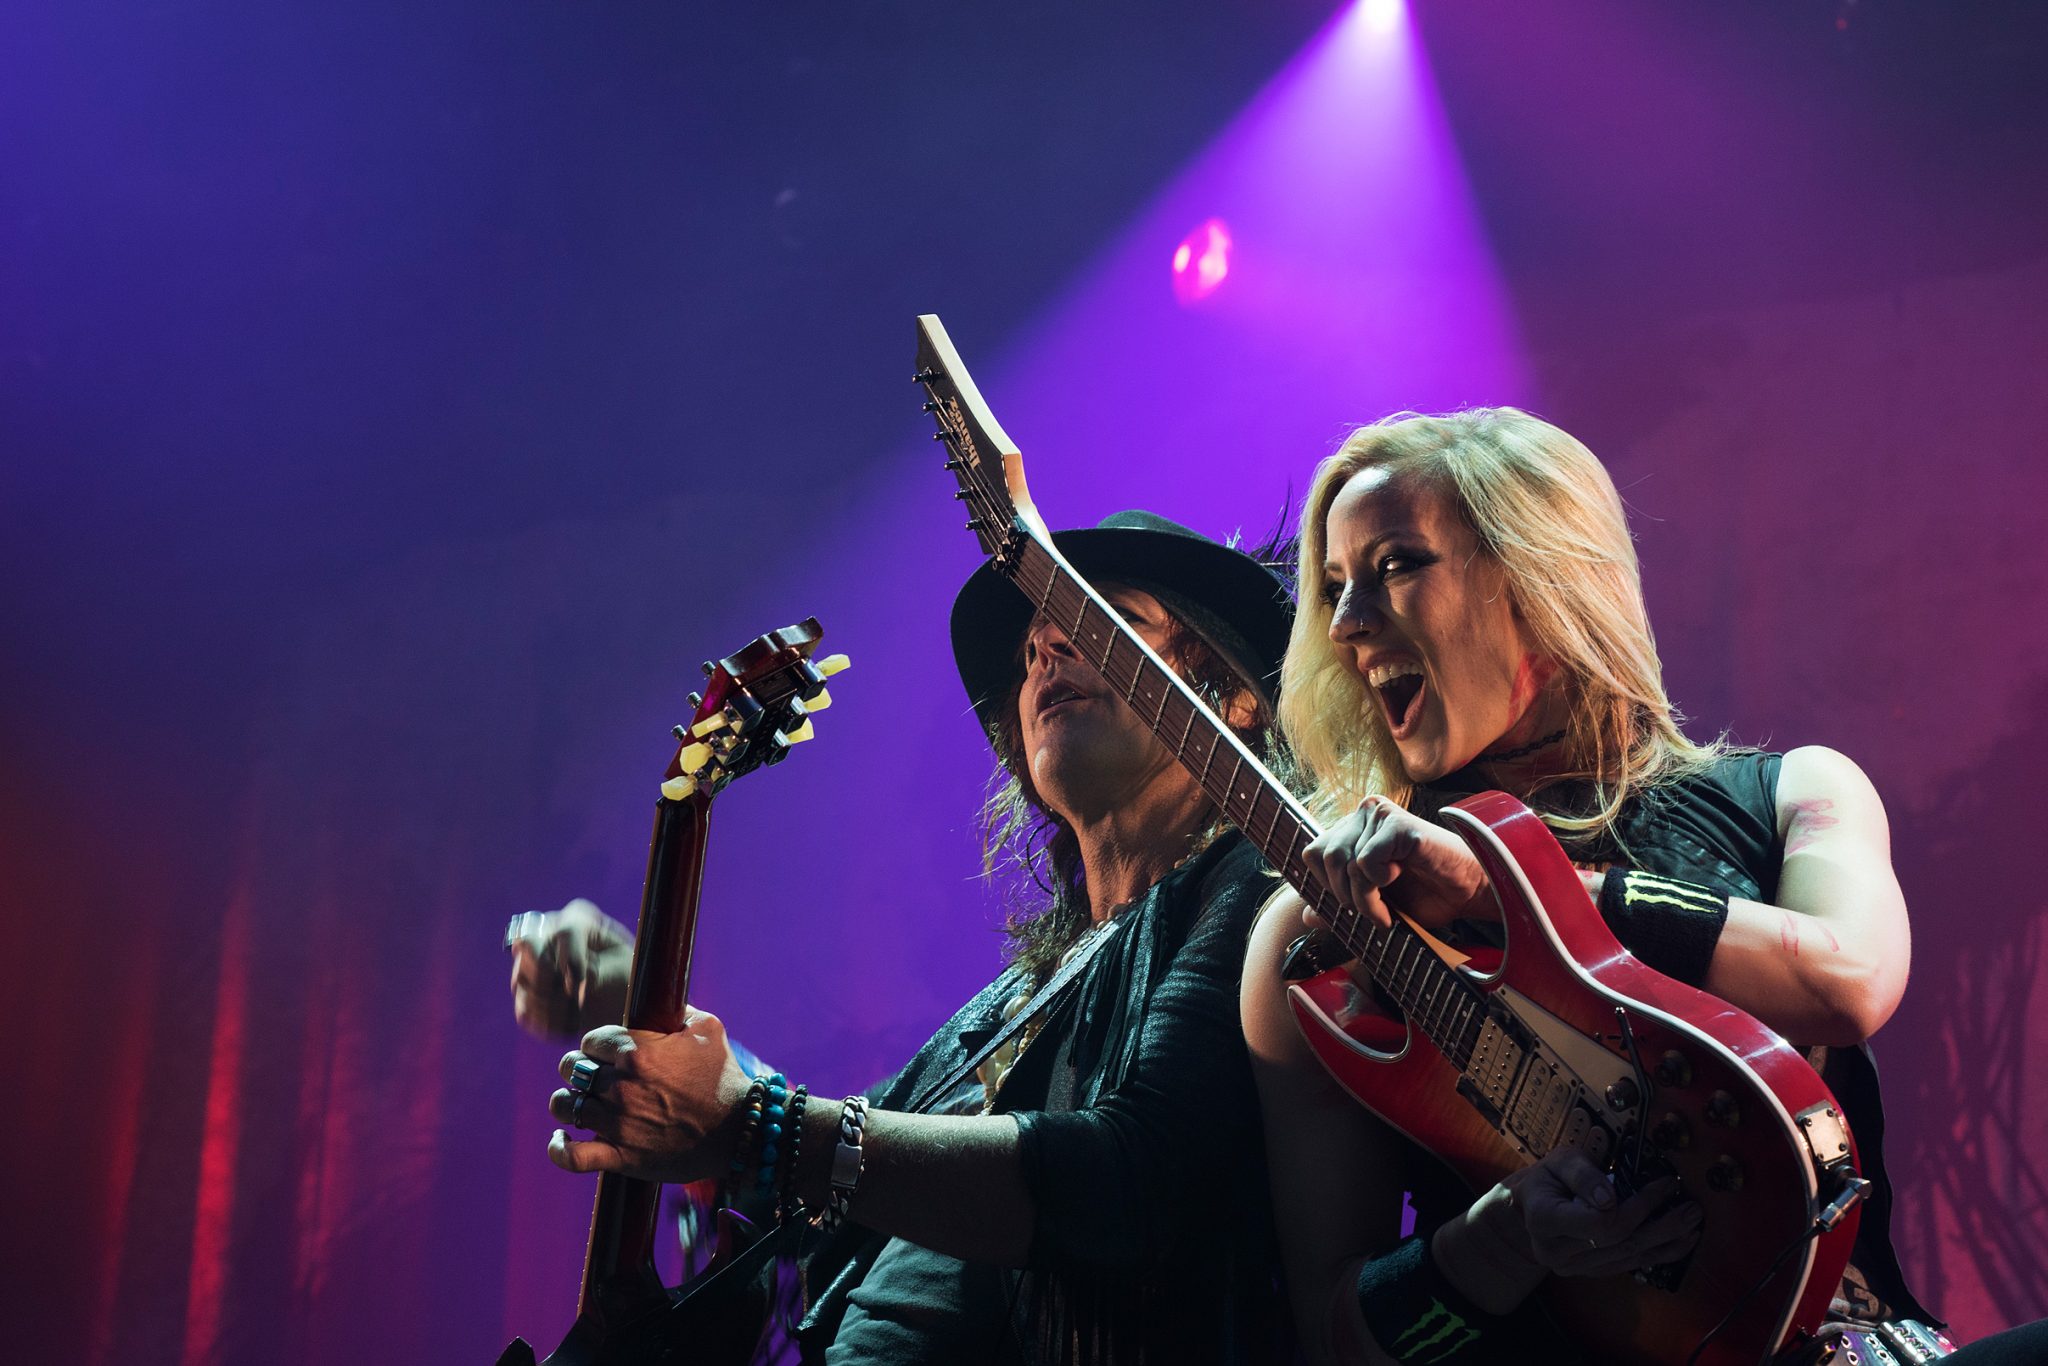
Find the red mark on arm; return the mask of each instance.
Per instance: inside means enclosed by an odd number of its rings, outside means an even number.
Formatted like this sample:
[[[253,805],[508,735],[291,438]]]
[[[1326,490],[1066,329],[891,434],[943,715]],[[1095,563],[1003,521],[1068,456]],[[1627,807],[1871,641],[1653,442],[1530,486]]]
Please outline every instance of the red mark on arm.
[[[1793,957],[1798,957],[1800,953],[1798,928],[1792,911],[1784,911],[1781,926],[1781,947]]]
[[[1839,823],[1839,818],[1833,814],[1834,802],[1826,797],[1796,800],[1791,806],[1785,854],[1789,857],[1810,847],[1821,833]]]

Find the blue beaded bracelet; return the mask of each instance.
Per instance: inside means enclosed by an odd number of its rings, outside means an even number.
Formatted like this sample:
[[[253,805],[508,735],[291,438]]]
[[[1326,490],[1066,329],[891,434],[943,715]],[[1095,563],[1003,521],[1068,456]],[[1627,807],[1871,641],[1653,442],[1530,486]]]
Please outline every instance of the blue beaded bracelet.
[[[762,1113],[762,1139],[756,1158],[755,1189],[757,1194],[773,1193],[776,1168],[781,1152],[779,1144],[784,1131],[789,1090],[786,1077],[778,1071],[756,1080],[764,1086],[764,1107]]]

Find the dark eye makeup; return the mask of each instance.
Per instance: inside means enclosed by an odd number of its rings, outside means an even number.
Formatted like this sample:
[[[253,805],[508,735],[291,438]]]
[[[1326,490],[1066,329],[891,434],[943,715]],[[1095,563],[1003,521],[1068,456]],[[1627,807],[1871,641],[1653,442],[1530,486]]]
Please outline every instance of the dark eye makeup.
[[[1422,570],[1438,562],[1439,556],[1425,550],[1397,548],[1384,553],[1373,563],[1372,572],[1375,579],[1382,584],[1390,579]],[[1344,584],[1342,580],[1330,579],[1323,583],[1318,593],[1321,603],[1334,608],[1342,595]]]

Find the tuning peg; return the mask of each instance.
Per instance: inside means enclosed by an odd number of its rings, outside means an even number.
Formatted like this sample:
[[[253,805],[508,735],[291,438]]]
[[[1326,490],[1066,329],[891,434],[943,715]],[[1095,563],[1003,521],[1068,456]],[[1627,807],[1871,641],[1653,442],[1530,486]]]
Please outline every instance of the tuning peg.
[[[726,714],[722,711],[696,722],[690,729],[690,736],[699,739],[711,735],[728,724]]]
[[[820,686],[815,696],[805,703],[807,710],[814,714],[818,711],[828,708],[831,704],[831,698],[828,690]]]
[[[922,368],[913,375],[911,382],[921,384],[928,383],[937,377],[937,372],[929,368]]]
[[[680,767],[683,772],[693,774],[701,770],[711,755],[711,746],[702,742],[688,744],[681,752],[678,761]]]
[[[682,801],[689,797],[696,789],[696,779],[686,775],[662,782],[660,789],[663,797],[673,801]]]
[[[829,678],[850,667],[850,658],[845,653],[836,653],[816,662],[817,669],[824,676]]]
[[[801,724],[788,731],[780,732],[780,737],[785,745],[794,745],[814,738],[815,733],[813,723],[807,717]]]

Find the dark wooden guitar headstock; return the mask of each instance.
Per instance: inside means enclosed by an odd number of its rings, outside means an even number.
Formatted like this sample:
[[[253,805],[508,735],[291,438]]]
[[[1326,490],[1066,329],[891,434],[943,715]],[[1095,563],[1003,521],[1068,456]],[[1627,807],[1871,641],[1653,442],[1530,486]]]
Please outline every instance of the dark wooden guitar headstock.
[[[691,694],[695,710],[690,722],[675,729],[680,745],[665,771],[661,794],[674,802],[696,797],[706,801],[735,779],[759,767],[780,762],[793,746],[813,737],[812,715],[831,704],[825,681],[849,665],[842,653],[813,662],[811,655],[823,632],[815,617],[758,638],[731,656],[703,664],[708,681],[702,694]]]

